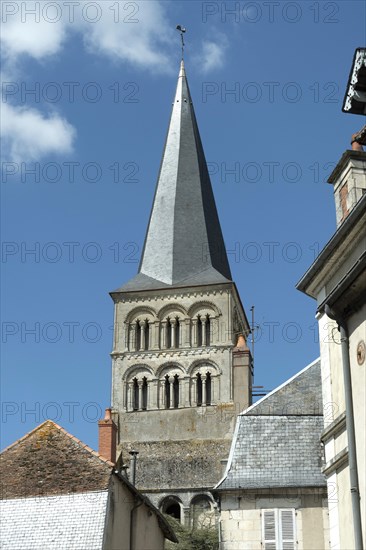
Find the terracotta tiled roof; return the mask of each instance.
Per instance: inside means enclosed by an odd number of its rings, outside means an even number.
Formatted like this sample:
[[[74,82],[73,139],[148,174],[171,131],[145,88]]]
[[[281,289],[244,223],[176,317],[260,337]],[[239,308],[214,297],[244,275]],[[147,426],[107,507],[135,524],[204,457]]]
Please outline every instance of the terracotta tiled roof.
[[[84,443],[50,420],[48,420],[4,450],[0,456],[0,475],[2,482],[1,498],[6,499],[24,497],[54,495],[77,493],[107,489],[111,473],[114,465]]]

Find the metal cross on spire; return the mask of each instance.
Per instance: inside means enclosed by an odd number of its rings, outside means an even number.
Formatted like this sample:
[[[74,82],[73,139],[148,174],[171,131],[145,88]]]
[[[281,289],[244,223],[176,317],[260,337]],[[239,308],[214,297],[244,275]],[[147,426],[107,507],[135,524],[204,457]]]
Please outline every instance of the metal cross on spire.
[[[176,28],[180,33],[181,37],[181,41],[182,55],[182,61],[184,58],[184,47],[185,45],[184,40],[184,36],[183,36],[186,31],[186,28],[180,25],[177,25]]]

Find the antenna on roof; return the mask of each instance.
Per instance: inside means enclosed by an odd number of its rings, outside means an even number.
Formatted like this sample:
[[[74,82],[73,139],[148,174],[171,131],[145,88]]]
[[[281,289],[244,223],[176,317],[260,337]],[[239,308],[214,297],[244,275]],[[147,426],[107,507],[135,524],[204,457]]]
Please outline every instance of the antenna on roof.
[[[186,28],[180,25],[177,25],[176,28],[180,33],[181,39],[182,58],[183,61],[184,57],[184,49],[185,45],[184,40],[184,36],[183,36],[186,31]]]

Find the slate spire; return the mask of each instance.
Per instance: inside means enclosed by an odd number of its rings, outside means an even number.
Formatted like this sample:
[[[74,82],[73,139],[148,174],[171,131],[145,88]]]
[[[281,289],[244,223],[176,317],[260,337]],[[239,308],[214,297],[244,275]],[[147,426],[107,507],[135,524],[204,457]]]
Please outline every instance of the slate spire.
[[[121,288],[121,290],[135,290],[173,286],[184,286],[217,283],[231,281],[231,274],[206,162],[186,76],[184,62],[182,61],[164,150],[153,204],[143,249],[138,275]]]

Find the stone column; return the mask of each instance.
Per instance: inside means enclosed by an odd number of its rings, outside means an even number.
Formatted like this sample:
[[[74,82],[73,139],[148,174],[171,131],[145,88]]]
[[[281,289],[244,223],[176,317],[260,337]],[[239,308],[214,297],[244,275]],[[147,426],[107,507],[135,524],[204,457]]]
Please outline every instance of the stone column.
[[[167,323],[166,321],[162,321],[160,327],[160,349],[166,349],[166,329]]]
[[[182,404],[183,402],[185,407],[190,407],[191,403],[190,402],[190,379],[189,377],[185,377],[183,382],[182,387],[184,387],[184,402],[182,398]]]
[[[129,351],[134,351],[136,348],[135,343],[135,331],[136,327],[135,324],[130,324],[129,327]]]
[[[211,319],[211,341],[212,345],[215,345],[219,343],[219,318],[217,317],[215,317]]]
[[[191,340],[191,344],[193,347],[197,347],[197,318],[196,318],[192,320],[192,329]]]
[[[150,410],[153,409],[157,409],[158,407],[158,381],[157,379],[153,379],[148,381],[148,407]]]
[[[127,402],[127,406],[129,411],[133,411],[134,390],[134,383],[130,381],[131,382],[128,382]]]
[[[206,321],[204,318],[203,322],[201,319],[202,340],[202,346],[206,346]]]
[[[160,348],[159,347],[159,342],[160,338],[159,337],[160,325],[159,321],[155,321],[155,322],[151,324],[151,349],[155,350]]]
[[[152,341],[153,327],[152,323],[148,322],[147,324],[148,338],[148,342],[145,342],[145,347],[147,350],[152,348]]]
[[[142,392],[143,381],[141,380],[139,380],[138,383],[138,410],[142,410],[143,395]]]
[[[191,345],[191,333],[190,335],[191,329],[191,322],[189,318],[185,319],[184,320],[184,329],[183,334],[184,334],[183,338],[183,342],[182,342],[184,347],[190,347]]]
[[[201,375],[202,385],[202,405],[205,406],[206,406],[206,375],[204,374]]]
[[[215,402],[215,378],[211,373],[211,404],[212,406]]]
[[[219,375],[215,376],[211,376],[211,400],[212,404],[217,403],[218,403],[220,399],[220,394],[219,396],[220,390],[220,382]]]
[[[144,350],[145,348],[145,323],[140,324],[140,350]]]
[[[177,322],[176,319],[172,319],[174,320],[171,320],[171,346],[172,348],[176,348],[176,326]]]
[[[174,408],[174,377],[169,377],[170,391],[170,399],[169,408]]]
[[[160,409],[164,409],[166,408],[165,391],[165,379],[161,379],[159,382],[159,389],[160,393],[159,406]]]
[[[123,337],[123,344],[124,350],[128,350],[129,348],[129,323],[125,322],[123,324],[123,332],[121,335],[120,333],[117,325],[116,329],[117,335],[115,335],[116,340],[115,342],[115,346],[118,350],[119,346],[119,339]]]

